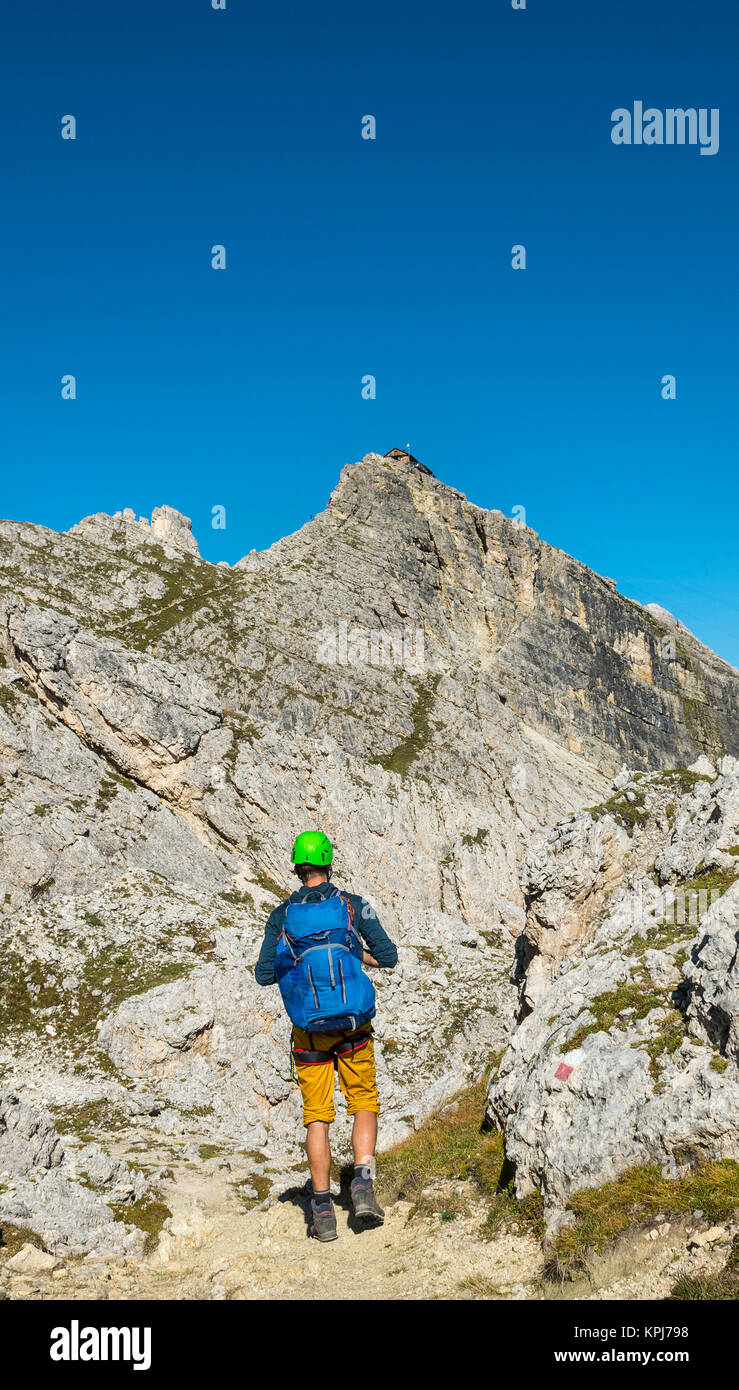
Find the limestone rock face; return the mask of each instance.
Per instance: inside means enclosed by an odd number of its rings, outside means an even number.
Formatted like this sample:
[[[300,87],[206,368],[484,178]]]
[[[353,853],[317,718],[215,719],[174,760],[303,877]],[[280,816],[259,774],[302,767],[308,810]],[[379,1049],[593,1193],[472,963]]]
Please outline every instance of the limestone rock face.
[[[151,520],[151,528],[153,535],[185,551],[195,555],[199,554],[197,542],[192,533],[192,524],[191,520],[167,504],[153,510]]]
[[[531,1007],[542,988],[547,985],[564,959],[587,937],[590,923],[598,918],[614,888],[622,881],[628,837],[626,830],[610,816],[596,819],[588,812],[583,812],[553,829],[544,840],[533,844],[523,857],[521,874],[528,911],[525,931],[519,944],[519,959],[527,1006]]]
[[[562,1010],[575,1032],[583,1026],[571,1009],[622,982],[623,946],[603,954],[593,978],[587,953],[606,919],[614,923],[638,879],[646,906],[662,887],[703,871],[730,872],[737,791],[730,765],[739,732],[739,675],[665,612],[634,605],[605,580],[503,514],[482,509],[422,469],[372,453],[344,469],[325,510],[300,530],[231,568],[201,560],[187,518],[164,506],[147,523],[130,511],[89,517],[63,535],[32,524],[0,521],[0,976],[14,984],[0,999],[0,1084],[36,1094],[60,1110],[104,1105],[176,1142],[199,1121],[225,1142],[292,1155],[300,1132],[298,1096],[289,1073],[289,1030],[275,990],[258,990],[252,972],[268,912],[293,889],[288,853],[297,830],[319,824],[336,844],[336,880],[369,899],[401,952],[397,970],[380,978],[377,1030],[385,1144],[407,1133],[505,1045],[520,1017],[493,1109],[520,1148],[519,1181],[544,1172],[553,1195],[575,1180],[566,1153],[575,1131],[563,1121],[560,1157],[550,1158],[538,1101],[517,1070],[525,1054],[549,1085],[542,1020],[547,993],[578,968]],[[699,982],[684,978],[693,999],[685,1071],[706,1112],[692,1114],[705,1147],[724,1144],[718,1095],[732,1095],[733,983],[709,963]],[[639,1115],[651,1086],[650,1057],[618,1039],[616,1070]],[[643,967],[663,993],[683,979],[683,963],[659,937],[648,942]],[[72,1233],[67,1168],[44,1190]],[[593,1137],[619,1161],[607,1126],[586,1110]],[[33,1181],[17,1173],[16,1205],[31,1210]],[[102,1175],[111,1157],[105,1134],[90,1170]],[[725,1051],[726,1071],[711,1069],[711,1035]],[[731,943],[718,936],[705,961],[724,959]],[[655,774],[688,765],[693,771],[663,785]],[[672,1094],[667,1085],[650,1100],[658,1116]],[[583,1051],[614,1048],[589,1031]]]
[[[112,1208],[98,1195],[80,1183],[72,1181],[61,1172],[54,1170],[25,1178],[19,1177],[7,1185],[0,1194],[0,1220],[40,1235],[46,1249],[56,1255],[73,1256],[94,1252],[102,1257],[119,1257],[142,1254],[145,1243],[144,1232],[132,1224],[116,1220]]]
[[[530,918],[519,942],[520,1021],[489,1090],[490,1116],[504,1129],[507,1155],[515,1168],[519,1196],[540,1185],[552,1215],[576,1188],[599,1186],[635,1164],[657,1161],[669,1177],[700,1158],[739,1158],[738,992],[735,975],[739,926],[739,859],[729,851],[739,843],[739,763],[727,756],[713,770],[622,778],[607,804],[566,822],[528,853],[521,869]],[[621,836],[617,816],[630,828]],[[593,915],[585,921],[583,903]]]
[[[166,664],[128,651],[115,642],[87,636],[72,619],[12,599],[5,602],[0,615],[6,648],[17,668],[27,677],[39,696],[87,744],[106,756],[116,767],[141,781],[154,783],[197,752],[202,736],[222,723],[219,704],[199,679]]]

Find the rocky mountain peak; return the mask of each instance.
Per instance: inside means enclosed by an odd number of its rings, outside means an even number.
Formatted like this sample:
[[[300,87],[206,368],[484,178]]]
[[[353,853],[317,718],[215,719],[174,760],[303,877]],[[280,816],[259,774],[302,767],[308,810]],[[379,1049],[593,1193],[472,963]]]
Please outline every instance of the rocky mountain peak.
[[[86,517],[71,527],[68,534],[86,536],[103,544],[116,547],[120,540],[122,532],[128,530],[135,540],[150,538],[190,554],[199,555],[198,544],[192,532],[192,521],[173,507],[164,504],[153,509],[151,520],[143,516],[137,518],[133,509],[126,508],[111,515],[103,512]]]

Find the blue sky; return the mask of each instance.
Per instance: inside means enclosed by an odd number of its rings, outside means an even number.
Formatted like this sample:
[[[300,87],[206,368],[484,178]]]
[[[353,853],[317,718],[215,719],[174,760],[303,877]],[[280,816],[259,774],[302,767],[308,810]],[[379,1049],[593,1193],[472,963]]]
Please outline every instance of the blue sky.
[[[130,506],[145,514],[165,500],[190,515],[205,557],[231,560],[270,543],[322,508],[343,464],[406,441],[433,471],[479,504],[509,512],[518,504],[542,537],[617,580],[622,593],[668,607],[722,656],[739,665],[737,517],[737,13],[733,0],[529,1],[524,12],[501,0],[470,4],[279,5],[270,12],[240,0],[214,12],[209,0],[39,1],[6,9],[2,24],[3,213],[0,275],[3,315],[1,514],[65,529],[84,514]],[[610,140],[612,110],[639,100],[654,107],[720,108],[720,151],[704,157],[695,146],[616,147]],[[61,140],[61,116],[76,115],[77,140]],[[211,269],[210,248],[226,245],[227,270]],[[361,140],[361,117],[376,116],[377,140]],[[61,400],[61,377],[76,376],[77,400]],[[510,268],[514,244],[527,246],[527,270]],[[212,506],[226,506],[226,531],[211,529]],[[676,376],[677,398],[662,400],[661,379]],[[364,375],[376,377],[376,400],[361,399]]]

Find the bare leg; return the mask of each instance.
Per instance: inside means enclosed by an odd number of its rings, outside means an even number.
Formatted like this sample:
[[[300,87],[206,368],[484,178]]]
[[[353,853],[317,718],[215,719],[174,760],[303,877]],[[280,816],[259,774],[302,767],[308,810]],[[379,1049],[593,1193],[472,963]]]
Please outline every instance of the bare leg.
[[[369,1163],[374,1155],[377,1141],[377,1113],[369,1111],[357,1111],[354,1117],[352,1136],[352,1145],[355,1164]]]
[[[384,1212],[378,1203],[371,1174],[377,1137],[377,1114],[373,1111],[356,1111],[354,1119],[352,1138],[355,1168],[359,1167],[351,1184],[351,1195],[354,1214],[360,1221],[383,1222]]]
[[[331,1155],[329,1141],[329,1123],[321,1121],[313,1121],[306,1127],[306,1148],[313,1187],[314,1191],[328,1191],[330,1184],[330,1175]]]

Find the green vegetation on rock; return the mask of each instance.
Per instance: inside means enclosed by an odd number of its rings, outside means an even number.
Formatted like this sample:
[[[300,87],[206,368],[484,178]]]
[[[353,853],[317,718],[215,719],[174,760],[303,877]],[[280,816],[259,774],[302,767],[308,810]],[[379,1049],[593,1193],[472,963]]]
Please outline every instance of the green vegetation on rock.
[[[543,1236],[543,1201],[538,1191],[519,1203],[513,1196],[510,1167],[506,1161],[501,1134],[494,1130],[487,1131],[482,1126],[485,1104],[486,1080],[462,1091],[439,1112],[431,1116],[413,1134],[377,1157],[378,1189],[388,1204],[401,1199],[413,1201],[412,1214],[429,1214],[433,1211],[456,1213],[464,1210],[464,1199],[453,1192],[444,1191],[442,1200],[424,1196],[424,1189],[434,1182],[470,1181],[477,1194],[487,1204],[486,1233],[491,1236],[507,1218],[520,1229]]]
[[[419,758],[431,739],[430,714],[441,677],[438,673],[426,681],[418,683],[416,699],[410,713],[413,728],[411,734],[394,748],[390,753],[376,757],[370,760],[380,765],[387,771],[395,773],[402,777],[406,776],[411,766]]]
[[[167,1219],[171,1218],[172,1213],[161,1201],[145,1197],[136,1202],[113,1204],[111,1207],[116,1221],[134,1225],[146,1233],[146,1239],[144,1247],[144,1255],[152,1252],[157,1246],[160,1234]]]
[[[685,1275],[678,1279],[669,1296],[671,1301],[739,1301],[739,1237],[735,1237],[724,1269],[717,1274],[693,1276]]]
[[[619,792],[605,802],[598,805],[585,808],[596,820],[609,815],[625,828],[631,837],[636,827],[641,825],[649,819],[649,812],[645,807],[645,793],[640,791],[632,794],[635,798],[633,802],[628,799],[626,792]]]
[[[587,1009],[593,1016],[593,1021],[582,1026],[575,1033],[560,1049],[563,1054],[580,1047],[587,1036],[597,1032],[607,1032],[617,1027],[623,1030],[632,1022],[642,1018],[656,1008],[664,1008],[668,1000],[668,993],[653,986],[646,971],[639,970],[635,975],[618,985],[616,989],[599,994],[589,1001]],[[626,1019],[618,1017],[626,1010],[633,1010]]]
[[[602,1253],[619,1235],[658,1219],[668,1221],[700,1209],[705,1220],[714,1223],[730,1220],[739,1206],[739,1162],[727,1159],[700,1165],[683,1178],[664,1178],[658,1165],[644,1165],[630,1169],[618,1178],[596,1189],[581,1190],[571,1195],[567,1203],[567,1211],[575,1215],[574,1223],[561,1229],[552,1243],[548,1271],[550,1277],[571,1278],[585,1267],[588,1254],[592,1251]]]

